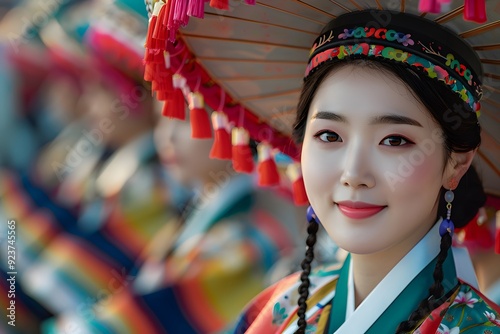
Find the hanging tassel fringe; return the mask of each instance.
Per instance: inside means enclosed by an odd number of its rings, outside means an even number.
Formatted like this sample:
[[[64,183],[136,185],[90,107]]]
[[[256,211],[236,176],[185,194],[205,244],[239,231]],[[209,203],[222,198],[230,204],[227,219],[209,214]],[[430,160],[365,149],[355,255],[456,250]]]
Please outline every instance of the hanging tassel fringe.
[[[487,21],[486,8],[485,0],[464,0],[464,9],[463,14],[464,20],[471,21],[478,23],[483,23]],[[418,10],[423,13],[433,13],[437,14],[441,13],[448,8],[450,4],[450,0],[419,0]]]
[[[228,10],[229,8],[228,0],[210,0],[210,6],[214,8],[225,10]]]
[[[418,9],[420,12],[435,13],[440,13],[441,11],[441,7],[440,3],[436,0],[420,0]]]
[[[211,117],[214,130],[214,142],[210,154],[210,158],[220,159],[225,160],[231,160],[232,156],[232,150],[228,119],[226,114],[219,112],[213,112]]]
[[[254,166],[253,155],[250,147],[249,146],[250,136],[247,130],[243,128],[232,128],[232,157],[233,167],[235,171],[243,173],[252,173]]]
[[[272,186],[280,184],[280,178],[277,167],[276,163],[272,154],[272,149],[270,145],[266,143],[261,143],[257,146],[258,156],[258,161],[259,161],[257,169],[258,173],[258,184],[261,186]]]
[[[154,27],[150,35],[148,32],[148,36],[152,36],[158,39],[163,40],[175,41],[178,29],[182,26],[186,26],[189,22],[190,17],[204,18],[204,4],[209,0],[160,0],[155,3],[153,10],[152,17],[157,17],[154,21],[150,19],[150,26]],[[229,0],[210,0],[209,4],[211,7],[223,10],[229,10]],[[245,0],[245,3],[249,5],[255,5],[256,1],[254,0]]]
[[[485,0],[465,0],[464,7],[464,19],[470,21],[479,23],[483,23],[487,21],[486,12],[486,7]]]
[[[174,74],[172,78],[172,82],[173,90],[172,94],[168,98],[163,108],[162,112],[163,116],[164,116],[181,120],[185,120],[185,100],[184,96],[183,91],[186,85],[186,79],[182,75],[178,74]],[[164,90],[162,94],[167,94]],[[166,96],[160,96],[163,97],[168,97]]]
[[[203,95],[198,92],[193,92],[188,95],[188,100],[190,112],[190,118],[191,130],[192,138],[204,139],[205,138],[212,138],[212,130],[210,120],[207,111],[205,110],[204,103]]]
[[[292,183],[292,187],[294,203],[299,206],[306,205],[309,203],[304,184],[301,169],[299,163],[292,163],[287,168],[286,173]]]
[[[188,16],[195,17],[203,19],[204,17],[204,5],[205,1],[203,0],[191,0],[188,5],[187,14]]]

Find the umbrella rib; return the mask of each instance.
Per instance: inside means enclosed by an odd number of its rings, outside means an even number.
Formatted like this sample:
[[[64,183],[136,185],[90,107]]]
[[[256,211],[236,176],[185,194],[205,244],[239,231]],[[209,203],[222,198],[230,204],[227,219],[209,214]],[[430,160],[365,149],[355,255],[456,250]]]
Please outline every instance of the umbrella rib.
[[[401,0],[401,12],[405,12],[405,0]]]
[[[297,79],[297,78],[301,79],[303,75],[280,75],[282,76],[273,75],[272,77],[268,76],[248,76],[228,77],[218,77],[217,80],[222,81],[247,81],[256,80],[254,81],[261,80],[274,80],[279,79],[277,80],[286,79]]]
[[[478,154],[493,170],[497,175],[500,175],[500,171],[490,159],[483,153],[481,149],[478,149]]]
[[[352,10],[345,6],[334,0],[328,0],[332,3],[342,9],[348,12],[351,12]]]
[[[494,87],[484,84],[483,83],[483,88],[485,88],[486,89],[500,94],[500,89],[498,89]]]
[[[282,92],[279,92],[267,94],[260,94],[258,95],[241,98],[238,100],[241,102],[247,102],[247,101],[263,99],[272,98],[281,96],[288,95],[295,93],[298,93],[302,90],[299,88],[300,89],[295,89]]]
[[[365,9],[354,0],[348,0],[359,10],[362,10]]]
[[[240,59],[234,58],[212,57],[202,57],[198,56],[197,59],[207,61],[221,61],[238,62],[259,63],[271,63],[292,64],[298,64],[302,65],[305,63],[302,61],[278,60],[257,59]]]
[[[380,0],[376,0],[376,1],[378,8],[378,9],[383,10],[384,9],[381,3],[380,4]]]
[[[481,61],[484,65],[485,64],[500,65],[500,60],[496,59],[481,59]]]
[[[214,40],[231,42],[235,42],[247,44],[253,44],[271,46],[290,48],[294,49],[305,50],[309,51],[311,49],[308,47],[302,47],[275,43],[271,43],[263,41],[253,41],[233,38],[229,38],[210,36],[206,36],[194,34],[186,33],[188,32],[183,32],[182,35],[187,37],[194,38],[199,38],[207,40]]]
[[[485,73],[484,76],[487,77],[498,80],[500,80],[500,75],[489,73]]]
[[[493,50],[500,49],[500,44],[490,44],[488,45],[483,45],[473,46],[473,49],[479,51],[488,51]]]
[[[442,15],[436,18],[435,21],[436,22],[441,24],[446,22],[458,16],[462,13],[464,9],[464,5],[462,5],[458,7],[445,14]]]
[[[500,19],[496,21],[492,22],[473,29],[464,32],[460,34],[458,35],[463,38],[467,38],[475,36],[483,33],[497,28],[500,27]]]
[[[256,4],[261,6],[285,13],[286,14],[294,16],[305,19],[318,24],[321,26],[325,25],[324,24],[324,22],[321,22],[305,16],[279,8],[266,4],[260,2],[256,2]]]
[[[330,18],[335,18],[336,16],[329,13],[328,12],[314,6],[304,2],[300,0],[293,0],[294,2],[299,3],[299,4],[311,9],[319,12],[323,14],[332,17]]]
[[[313,32],[305,30],[295,28],[277,24],[264,22],[260,21],[247,19],[238,17],[225,15],[225,18],[229,18],[240,21],[256,24],[262,24],[270,26],[277,27],[289,30],[306,33],[309,34],[316,36],[318,34],[315,32]],[[210,16],[218,16],[217,14],[211,13],[205,13],[205,15]]]

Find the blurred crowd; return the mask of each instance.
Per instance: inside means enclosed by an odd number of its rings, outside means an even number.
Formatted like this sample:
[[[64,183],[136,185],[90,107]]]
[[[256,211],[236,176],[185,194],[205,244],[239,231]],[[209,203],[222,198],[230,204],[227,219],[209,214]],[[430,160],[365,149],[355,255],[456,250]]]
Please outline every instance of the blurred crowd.
[[[189,123],[161,117],[162,106],[151,97],[150,89],[143,79],[142,57],[148,19],[143,1],[133,0],[26,0],[4,1],[0,2],[0,185],[1,255],[0,306],[4,311],[9,307],[7,245],[7,220],[14,220],[16,257],[15,326],[8,326],[5,315],[0,323],[0,332],[21,334],[52,333],[222,333],[230,329],[238,315],[251,298],[275,281],[299,269],[305,247],[305,208],[294,205],[288,185],[260,189],[253,174],[236,174],[229,161],[208,158],[213,139],[192,139]],[[325,234],[320,234],[318,262],[335,261],[339,255]],[[499,286],[490,285],[499,298]],[[480,219],[493,219],[483,212]]]
[[[34,1],[1,2],[0,87],[1,100],[0,129],[0,216],[3,221],[15,220],[15,328],[2,319],[0,329],[12,333],[220,333],[229,328],[248,301],[272,282],[298,269],[303,246],[299,242],[303,233],[304,209],[294,206],[288,187],[259,188],[254,175],[235,173],[230,161],[208,158],[213,139],[193,140],[189,124],[160,116],[162,105],[153,99],[148,85],[144,82],[142,61],[148,20],[143,1],[105,1]],[[1,308],[6,311],[12,298],[8,298],[10,270],[7,258],[7,225],[2,223]]]

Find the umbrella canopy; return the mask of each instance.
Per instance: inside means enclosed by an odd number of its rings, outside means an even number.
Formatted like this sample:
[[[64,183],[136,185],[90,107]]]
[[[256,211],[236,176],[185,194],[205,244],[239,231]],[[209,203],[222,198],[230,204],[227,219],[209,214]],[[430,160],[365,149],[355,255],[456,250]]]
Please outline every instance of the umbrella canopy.
[[[459,34],[477,51],[483,64],[484,74],[482,80],[484,93],[481,103],[482,144],[476,156],[475,164],[488,192],[500,195],[500,93],[500,0],[486,0],[487,21],[480,23],[464,20],[464,15],[471,19],[471,5],[479,6],[481,1],[462,1],[440,2],[442,7],[439,13],[419,12],[419,2],[404,0],[297,0],[289,1],[267,0],[249,6],[240,1],[229,2],[225,11],[205,5],[204,19],[194,18],[184,27],[179,30],[176,43],[169,46],[170,60],[173,70],[185,76],[191,89],[198,88],[205,96],[205,100],[214,110],[223,110],[236,125],[243,123],[254,139],[268,141],[278,148],[294,157],[298,157],[298,149],[289,140],[310,48],[324,26],[335,17],[353,10],[375,8],[388,10],[387,16],[376,19],[381,26],[390,18],[390,10],[403,11],[424,16],[448,27]],[[473,20],[484,21],[479,12],[472,13]]]

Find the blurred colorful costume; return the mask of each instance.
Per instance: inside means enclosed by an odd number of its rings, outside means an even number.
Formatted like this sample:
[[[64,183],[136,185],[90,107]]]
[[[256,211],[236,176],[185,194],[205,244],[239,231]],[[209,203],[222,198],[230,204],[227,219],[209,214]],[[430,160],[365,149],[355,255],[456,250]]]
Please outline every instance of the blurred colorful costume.
[[[77,326],[84,333],[211,333],[220,332],[232,323],[242,307],[266,285],[266,275],[279,257],[293,252],[297,237],[292,226],[296,216],[293,211],[283,209],[290,205],[286,201],[266,192],[256,190],[252,178],[240,174],[221,185],[215,195],[205,198],[199,198],[196,204],[189,206],[185,221],[175,225],[169,224],[164,227],[149,250],[149,258],[139,270],[135,279],[126,289],[110,297],[103,306],[95,305],[92,317],[86,317],[82,314],[67,314],[59,318],[56,323],[46,324],[45,333],[62,333],[67,326]]]

